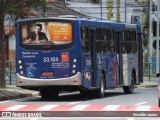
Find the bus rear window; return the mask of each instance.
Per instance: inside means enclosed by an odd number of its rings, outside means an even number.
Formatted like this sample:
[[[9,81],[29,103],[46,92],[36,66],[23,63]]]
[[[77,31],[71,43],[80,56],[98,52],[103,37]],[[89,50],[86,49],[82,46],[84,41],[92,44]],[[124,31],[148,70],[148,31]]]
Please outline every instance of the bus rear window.
[[[22,24],[22,33],[21,44],[26,46],[35,45],[61,45],[68,44],[72,43],[72,23],[66,22],[43,22],[39,21],[37,22],[33,21],[35,22],[26,22]]]

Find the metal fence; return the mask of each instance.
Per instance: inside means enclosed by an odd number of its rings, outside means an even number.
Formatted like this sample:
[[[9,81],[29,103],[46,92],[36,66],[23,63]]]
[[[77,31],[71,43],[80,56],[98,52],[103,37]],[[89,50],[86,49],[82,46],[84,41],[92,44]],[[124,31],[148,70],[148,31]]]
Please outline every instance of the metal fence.
[[[16,74],[15,65],[15,61],[13,60],[8,60],[10,61],[6,61],[5,76],[6,80],[6,84],[9,85],[15,85],[16,83]],[[156,70],[155,68],[156,64],[155,62],[149,63],[150,62],[145,62],[143,65],[143,74],[144,80],[149,81],[156,80],[151,78],[155,78]]]
[[[11,85],[14,84],[15,86],[16,82],[16,74],[15,65],[15,61],[13,60],[9,60],[7,61],[6,62],[5,75],[6,83],[7,85]]]
[[[143,63],[143,77],[144,77],[144,80],[147,79],[148,81],[151,81],[152,80],[152,78],[155,78],[155,75],[156,75],[156,62],[145,62]],[[155,80],[155,79],[154,80]]]

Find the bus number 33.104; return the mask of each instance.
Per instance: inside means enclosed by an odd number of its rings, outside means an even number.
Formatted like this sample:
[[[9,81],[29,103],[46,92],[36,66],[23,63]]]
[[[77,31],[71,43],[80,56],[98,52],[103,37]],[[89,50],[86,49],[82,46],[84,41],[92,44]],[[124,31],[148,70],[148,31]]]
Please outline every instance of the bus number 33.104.
[[[59,62],[59,58],[57,57],[43,57],[43,62]]]

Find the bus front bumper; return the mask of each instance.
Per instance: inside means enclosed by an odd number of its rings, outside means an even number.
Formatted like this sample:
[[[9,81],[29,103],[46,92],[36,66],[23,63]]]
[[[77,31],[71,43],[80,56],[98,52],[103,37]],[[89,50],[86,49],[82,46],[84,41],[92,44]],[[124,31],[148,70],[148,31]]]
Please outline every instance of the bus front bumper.
[[[70,85],[75,86],[82,85],[82,80],[81,82],[82,78],[82,75],[79,71],[77,74],[71,77],[66,78],[54,79],[42,79],[28,78],[21,76],[17,73],[16,75],[17,79],[17,85],[18,87],[29,86],[53,86],[51,85],[57,86],[55,85],[59,86],[60,85],[65,86]]]

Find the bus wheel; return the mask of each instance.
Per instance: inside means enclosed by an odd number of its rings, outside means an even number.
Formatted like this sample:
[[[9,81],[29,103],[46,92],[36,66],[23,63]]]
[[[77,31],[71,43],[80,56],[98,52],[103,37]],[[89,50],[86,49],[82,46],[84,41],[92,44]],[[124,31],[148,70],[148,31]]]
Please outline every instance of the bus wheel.
[[[83,90],[79,90],[80,94],[84,95],[87,94],[87,91]]]
[[[99,98],[103,98],[105,94],[105,84],[104,83],[105,79],[103,74],[101,74],[100,84],[100,88],[96,91],[97,93],[97,97]]]
[[[84,97],[86,97],[90,96],[90,91],[88,90],[79,90],[80,94]]]
[[[40,94],[43,100],[44,99],[53,99],[58,97],[59,91],[54,89],[48,88],[41,88],[40,90]]]
[[[131,85],[127,86],[123,86],[123,90],[125,94],[129,94],[133,93],[134,89],[134,77],[132,73],[131,81]]]

